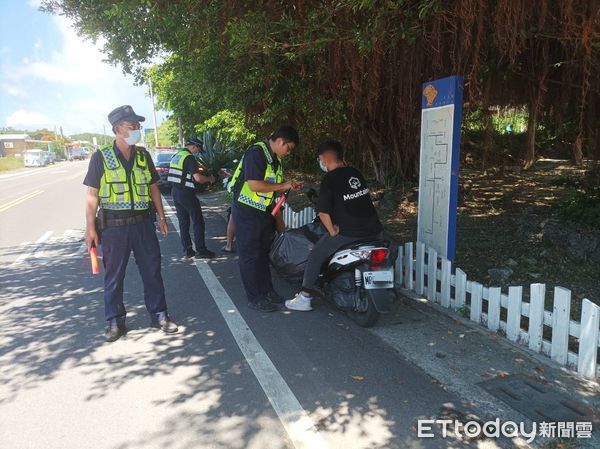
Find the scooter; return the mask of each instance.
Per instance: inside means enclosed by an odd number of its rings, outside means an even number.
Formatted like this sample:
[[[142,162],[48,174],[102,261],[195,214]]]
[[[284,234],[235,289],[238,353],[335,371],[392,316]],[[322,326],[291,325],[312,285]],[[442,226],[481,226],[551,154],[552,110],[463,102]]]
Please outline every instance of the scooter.
[[[322,267],[319,282],[326,299],[332,301],[339,310],[345,311],[352,320],[362,327],[371,327],[379,320],[380,314],[389,312],[396,293],[394,287],[394,267],[398,252],[397,246],[387,237],[381,235],[381,238],[359,241],[338,250]],[[291,230],[286,232],[294,233],[294,248],[289,253],[298,269],[294,272],[278,270],[277,263],[281,265],[282,257],[271,254],[271,261],[280,274],[289,280],[299,280],[297,275],[301,272],[312,248],[311,242],[305,236],[309,236],[313,244],[327,232],[317,217],[305,230]],[[310,191],[306,193],[312,201],[316,196],[316,192]],[[285,247],[276,241],[273,245],[275,249]],[[279,239],[286,239],[285,232]],[[300,263],[300,259],[304,259],[304,264]],[[306,243],[299,240],[306,238]]]
[[[219,171],[219,177],[221,178],[222,182],[223,188],[226,189],[235,171],[235,169],[239,161],[239,160],[235,159],[232,161],[233,167],[222,167]]]
[[[386,313],[390,311],[392,301],[395,295],[394,284],[394,265],[397,255],[397,249],[388,238],[358,242],[338,250],[322,270],[320,279],[326,298],[332,300],[338,309],[348,312],[348,316],[359,325],[363,327],[373,326],[378,320],[381,313]]]

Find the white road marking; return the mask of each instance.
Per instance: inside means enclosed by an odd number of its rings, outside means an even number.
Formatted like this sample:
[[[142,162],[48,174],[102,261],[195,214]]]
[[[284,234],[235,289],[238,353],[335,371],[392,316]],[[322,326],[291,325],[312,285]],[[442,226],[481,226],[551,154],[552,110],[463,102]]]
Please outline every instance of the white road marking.
[[[17,266],[24,262],[28,258],[39,249],[42,244],[53,234],[53,231],[48,231],[40,237],[34,244],[30,251],[23,254],[18,257],[11,265],[12,267]]]
[[[84,231],[80,229],[68,229],[60,236],[56,236],[46,241],[43,247],[48,250],[53,250],[52,245],[57,245],[59,248],[53,248],[61,252],[65,250],[65,245],[72,246],[82,241],[84,233]],[[64,260],[78,258],[84,255],[87,251],[87,246],[82,242],[77,248],[77,250],[69,254],[59,256],[61,260]],[[33,255],[34,258],[38,259],[53,258],[57,256],[53,255],[49,255],[44,249],[40,250],[38,249]]]
[[[58,256],[61,260],[80,259],[88,253],[87,245],[83,241],[84,231],[81,229],[67,229],[62,235],[54,237],[44,242],[44,246],[46,250],[58,249],[60,255],[48,254],[43,248],[41,251],[39,247],[33,249],[30,253],[33,253],[33,257],[36,259],[52,259]],[[65,245],[69,247],[76,247],[77,249],[67,254],[62,254],[63,251],[66,250]],[[26,246],[31,244],[30,241],[22,244],[19,246]],[[51,245],[58,245],[58,248],[52,248]]]
[[[0,181],[16,178],[22,178],[30,176],[38,175],[42,171],[52,173],[63,173],[68,166],[69,168],[65,171],[71,171],[72,167],[69,163],[69,165],[54,166],[50,165],[43,167],[30,167],[19,171],[15,173],[11,173],[0,175]],[[57,168],[59,170],[53,170]]]
[[[196,260],[195,265],[220,311],[235,340],[261,386],[296,449],[327,449],[328,445],[316,429],[314,422],[303,408],[296,397],[256,338],[210,267],[206,262]],[[178,220],[171,207],[163,198],[163,204],[175,229],[179,232]]]

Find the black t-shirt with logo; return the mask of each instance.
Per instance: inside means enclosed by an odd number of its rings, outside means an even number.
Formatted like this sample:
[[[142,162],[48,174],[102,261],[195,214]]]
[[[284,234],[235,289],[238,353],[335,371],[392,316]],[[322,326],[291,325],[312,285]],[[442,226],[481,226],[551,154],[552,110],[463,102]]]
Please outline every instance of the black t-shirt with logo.
[[[318,212],[330,214],[335,225],[339,225],[340,235],[351,237],[368,237],[378,235],[383,228],[371,199],[366,181],[362,175],[357,169],[350,167],[339,167],[325,175],[321,183],[317,206]]]

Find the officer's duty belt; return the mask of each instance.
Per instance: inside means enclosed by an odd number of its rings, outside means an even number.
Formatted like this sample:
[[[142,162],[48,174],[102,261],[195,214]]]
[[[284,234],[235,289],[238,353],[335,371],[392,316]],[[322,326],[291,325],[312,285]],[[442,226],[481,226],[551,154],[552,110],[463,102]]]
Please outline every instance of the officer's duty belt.
[[[146,218],[150,217],[150,213],[148,211],[147,213],[139,214],[131,217],[121,218],[110,218],[106,220],[106,227],[113,226],[122,226],[134,224],[144,221]]]

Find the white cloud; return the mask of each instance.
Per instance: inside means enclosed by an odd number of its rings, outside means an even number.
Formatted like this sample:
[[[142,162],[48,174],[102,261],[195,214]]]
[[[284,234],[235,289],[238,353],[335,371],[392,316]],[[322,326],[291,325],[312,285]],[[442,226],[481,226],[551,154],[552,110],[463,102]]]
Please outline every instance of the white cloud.
[[[27,95],[26,91],[23,89],[17,86],[8,84],[2,84],[2,92],[4,92],[8,94],[9,95],[16,97],[26,97]]]
[[[69,20],[61,16],[53,16],[52,19],[62,36],[62,46],[59,51],[52,51],[47,59],[33,61],[21,70],[23,74],[27,74],[48,81],[70,85],[74,84],[85,85],[101,80],[114,79],[115,75],[122,78],[120,70],[103,62],[104,56],[100,50],[100,43],[95,45],[91,42],[77,35]]]
[[[75,133],[85,131],[102,132],[104,126],[109,129],[107,118],[108,112],[120,105],[131,104],[137,113],[146,117],[146,127],[152,127],[150,99],[146,96],[147,88],[143,86],[135,86],[133,77],[124,75],[120,67],[115,67],[103,62],[105,56],[101,51],[102,42],[93,43],[78,36],[69,20],[61,16],[47,16],[47,20],[52,21],[61,38],[59,46],[53,51],[47,44],[43,42],[45,51],[36,51],[39,41],[35,44],[31,54],[19,65],[5,65],[0,67],[5,83],[14,87],[19,86],[22,91],[30,93],[29,97],[33,98],[38,90],[43,91],[46,107],[42,107],[39,103],[23,103],[14,109],[33,109],[49,115],[53,124],[62,125],[67,133]],[[159,123],[164,116],[164,112],[158,112]],[[13,97],[18,92],[14,90]]]
[[[9,115],[6,119],[6,126],[9,127],[31,129],[50,126],[50,119],[45,115],[39,112],[30,112],[23,110],[19,110]]]
[[[34,49],[37,50],[41,49],[43,45],[41,39],[39,39],[35,42],[34,47]]]

